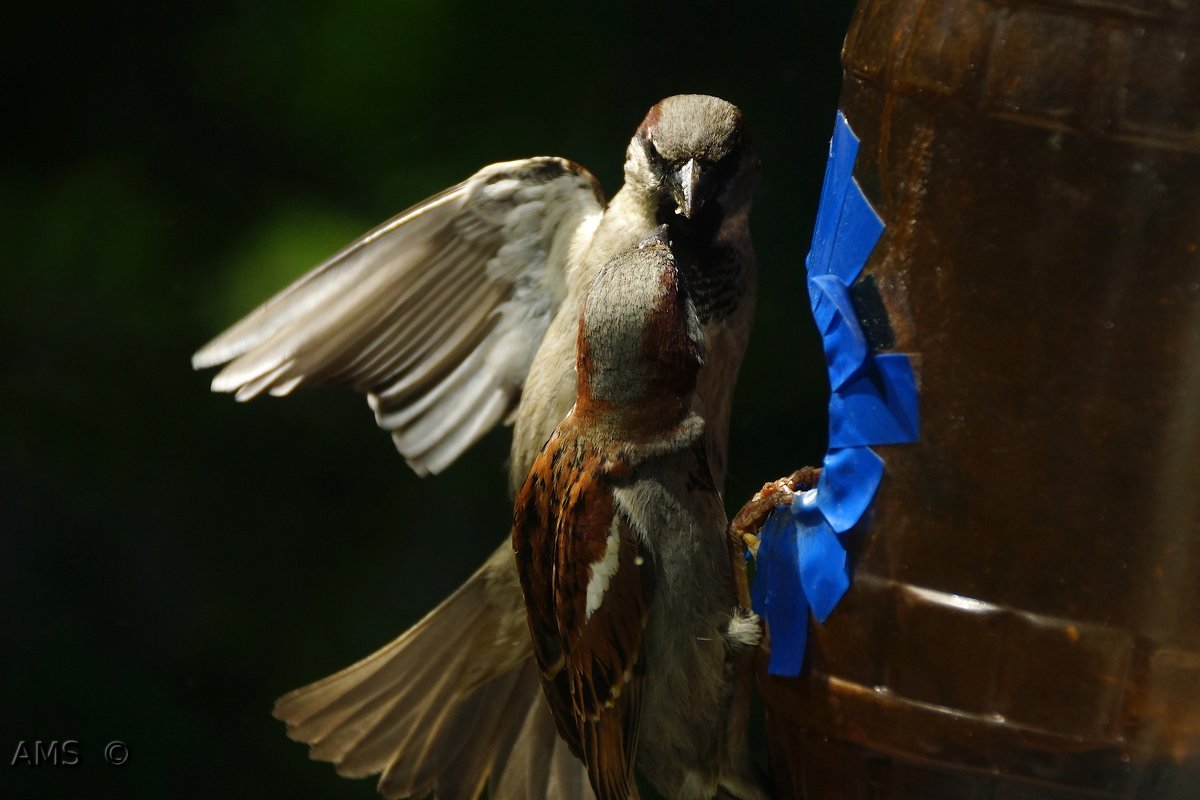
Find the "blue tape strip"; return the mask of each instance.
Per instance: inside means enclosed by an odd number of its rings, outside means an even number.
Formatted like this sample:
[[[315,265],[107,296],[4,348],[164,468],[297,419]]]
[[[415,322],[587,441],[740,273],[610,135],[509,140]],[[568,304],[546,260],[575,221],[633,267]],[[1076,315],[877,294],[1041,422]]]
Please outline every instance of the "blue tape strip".
[[[849,578],[846,569],[846,552],[834,531],[819,509],[817,501],[818,491],[808,491],[796,499],[804,509],[797,515],[794,501],[793,508],[798,529],[798,562],[801,586],[806,600],[816,618],[823,622],[839,601],[849,586]]]
[[[916,441],[919,430],[915,379],[907,356],[900,354],[873,356],[855,376],[831,393],[829,409],[829,446],[838,448],[885,444],[900,444]]]
[[[797,675],[802,667],[805,650],[808,620],[808,607],[800,580],[798,549],[798,536],[789,510],[787,514],[775,513],[769,519],[763,530],[758,554],[756,578],[752,590],[752,606],[759,615],[768,619],[772,638],[772,651],[768,669],[781,670],[770,674]]]
[[[885,463],[868,446],[912,442],[920,435],[915,376],[906,354],[872,355],[849,293],[885,228],[852,175],[859,142],[840,111],[835,124],[808,265],[811,309],[823,342],[831,389],[829,412],[829,446],[818,487],[797,497],[791,506],[776,509],[763,529],[752,596],[754,609],[768,621],[773,648],[767,671],[772,675],[795,676],[803,665],[809,610],[823,623],[849,587],[846,552],[839,538],[863,517],[881,482]]]
[[[832,448],[826,454],[817,489],[817,504],[822,514],[836,533],[844,533],[855,525],[869,506],[882,479],[884,463],[880,457],[867,447]]]
[[[859,143],[841,111],[837,115],[811,250],[807,262],[810,274],[832,274],[838,276],[849,286],[856,279],[885,227],[883,222],[866,199],[852,174]]]
[[[824,622],[849,587],[849,578],[846,568],[846,551],[827,523],[813,529],[800,539],[799,565],[802,585],[811,610],[818,622]]]
[[[856,181],[851,180],[852,189],[846,196],[836,241],[838,245],[829,264],[829,272],[841,278],[847,285],[852,284],[862,271],[868,258],[884,229],[884,225],[866,199]]]
[[[917,385],[911,359],[906,353],[886,353],[873,356],[873,361],[881,376],[884,395],[890,413],[900,434],[895,440],[890,442],[876,441],[875,444],[900,444],[916,442],[920,437],[919,408]]]
[[[757,562],[758,570],[752,592],[752,604],[756,612],[768,620],[772,639],[772,651],[767,671],[775,675],[797,675],[802,668],[806,645],[809,609],[819,621],[824,621],[849,587],[845,550],[817,503],[818,490],[812,490],[796,496],[791,506],[781,507],[774,512],[763,529]]]
[[[867,340],[858,321],[845,284],[838,277],[831,275],[820,275],[809,278],[809,288],[813,315],[822,336],[831,389],[836,391],[861,370],[868,357],[869,350]]]

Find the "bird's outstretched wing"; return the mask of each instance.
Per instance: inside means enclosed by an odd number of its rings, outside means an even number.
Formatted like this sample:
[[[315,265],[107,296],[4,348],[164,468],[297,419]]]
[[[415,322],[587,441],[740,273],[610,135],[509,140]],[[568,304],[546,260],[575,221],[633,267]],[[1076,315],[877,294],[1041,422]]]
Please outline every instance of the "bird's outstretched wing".
[[[532,358],[555,311],[567,292],[567,271],[599,220],[605,201],[593,175],[566,159],[542,157],[490,165],[456,186],[400,214],[356,240],[245,317],[192,356],[195,369],[226,364],[212,381],[213,391],[234,392],[239,400],[248,400],[264,392],[283,396],[300,386],[345,385],[366,393],[379,425],[391,432],[398,449],[418,474],[438,473],[514,409]]]

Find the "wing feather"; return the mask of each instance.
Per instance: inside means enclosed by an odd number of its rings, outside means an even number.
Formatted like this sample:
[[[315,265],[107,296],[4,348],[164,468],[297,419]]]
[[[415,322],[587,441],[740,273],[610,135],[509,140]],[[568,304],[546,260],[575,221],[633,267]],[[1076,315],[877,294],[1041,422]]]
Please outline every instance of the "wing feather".
[[[379,317],[375,325],[364,333],[362,341],[349,352],[343,362],[331,364],[334,368],[313,376],[330,382],[341,383],[355,382],[360,388],[379,382],[363,365],[380,353],[408,354],[431,346],[431,337],[420,335],[429,327],[434,338],[438,329],[470,312],[470,308],[453,308],[450,314],[439,314],[439,310],[457,295],[465,302],[483,295],[490,288],[488,284],[474,284],[465,291],[456,284],[469,276],[472,268],[479,269],[479,264],[468,259],[466,248],[452,242],[442,257],[432,261],[414,284],[406,287],[398,287],[400,294]],[[430,284],[433,277],[443,273],[443,282]]]
[[[419,219],[424,215],[432,222],[445,218],[444,205],[461,206],[468,181],[445,190],[408,209],[369,231],[298,279],[199,350],[193,357],[193,366],[198,369],[215,366],[228,362],[249,351],[281,328],[318,307],[324,299],[352,280],[362,266],[361,251],[405,225],[411,225],[410,235],[417,235],[425,225]]]
[[[636,759],[643,673],[643,636],[653,592],[654,565],[631,521],[617,510],[602,453],[590,450],[573,436],[569,419],[544,447],[518,497],[514,519],[514,547],[543,688],[560,734],[586,767],[598,800],[616,800],[637,797],[632,770]]]
[[[533,356],[551,319],[566,293],[566,272],[603,212],[603,197],[593,176],[571,162],[556,158],[533,158],[488,166],[460,184],[400,214],[359,238],[238,322],[192,356],[195,368],[224,365],[211,382],[214,391],[233,392],[242,402],[266,393],[279,396],[308,385],[348,385],[366,394],[380,426],[392,432],[397,448],[420,474],[440,471],[514,410]]]

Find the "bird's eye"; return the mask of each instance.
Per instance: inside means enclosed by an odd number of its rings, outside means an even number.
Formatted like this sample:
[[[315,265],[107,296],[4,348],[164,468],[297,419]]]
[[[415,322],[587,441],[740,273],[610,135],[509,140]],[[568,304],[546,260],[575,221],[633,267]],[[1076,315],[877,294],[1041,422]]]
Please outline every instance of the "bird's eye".
[[[652,141],[650,141],[646,149],[651,161],[657,165],[667,166],[668,160],[660,153]]]
[[[732,179],[737,172],[741,164],[743,153],[740,147],[735,146],[732,150],[724,154],[715,162],[709,162],[706,166],[714,182],[718,184],[723,185]]]

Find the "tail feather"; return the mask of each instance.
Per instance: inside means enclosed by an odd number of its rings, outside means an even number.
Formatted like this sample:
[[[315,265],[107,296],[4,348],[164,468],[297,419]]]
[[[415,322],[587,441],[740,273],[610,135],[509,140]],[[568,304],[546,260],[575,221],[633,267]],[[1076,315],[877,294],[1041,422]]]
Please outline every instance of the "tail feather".
[[[549,778],[550,759],[557,736],[548,707],[541,703],[529,705],[524,714],[522,723],[514,732],[503,767],[490,787],[492,796],[510,798],[514,800],[540,800],[550,797],[547,793]],[[531,658],[529,670],[536,680],[536,669]],[[547,724],[541,724],[543,716]],[[542,691],[538,683],[537,690]]]
[[[295,739],[312,743],[311,757],[336,762],[342,774],[358,777],[380,771],[391,759],[395,750],[403,747],[411,737],[420,731],[421,718],[433,711],[426,699],[453,696],[453,676],[457,663],[440,664],[428,661],[424,669],[404,670],[404,664],[398,664],[384,676],[389,681],[381,681],[377,675],[370,692],[362,692],[360,697],[344,696],[335,700],[313,719],[289,733]],[[402,674],[404,683],[397,685],[396,678]],[[447,642],[447,648],[453,648],[456,642]]]
[[[366,750],[398,748],[410,729],[403,726],[404,718],[428,713],[430,700],[449,699],[454,693],[453,673],[460,671],[465,652],[472,651],[473,622],[465,618],[476,604],[472,587],[474,578],[414,627],[378,652],[328,678],[283,696],[275,705],[274,715],[287,723],[290,738],[312,744],[311,757],[336,763],[344,774],[360,776],[383,770],[393,753],[382,754],[375,763],[362,763],[361,754]]]
[[[475,800],[486,784],[494,800],[593,800],[583,767],[556,733],[531,656],[521,594],[514,573],[510,546],[506,542],[464,585],[406,633],[371,656],[323,680],[285,695],[275,704],[274,715],[287,724],[289,737],[309,744],[311,758],[332,762],[340,774],[353,777],[382,773],[378,789],[385,798],[432,797],[441,800]]]
[[[546,797],[551,798],[561,798],[565,800],[594,800],[594,794],[589,783],[586,770],[570,751],[564,740],[556,735],[554,741],[554,751],[551,757],[549,782]],[[544,723],[553,728],[552,722]]]
[[[535,664],[529,659],[523,683],[528,687],[525,691],[537,697],[537,702],[529,704],[520,728],[514,731],[510,746],[501,752],[503,766],[489,786],[491,797],[507,800],[595,800],[585,768],[557,732],[553,718],[542,694]]]
[[[532,702],[527,686],[521,685],[525,670],[517,668],[474,690],[483,701],[462,706],[463,711],[440,732],[438,738],[429,742],[428,751],[410,759],[396,759],[381,776],[379,790],[386,797],[400,797],[418,795],[421,787],[436,787],[440,800],[476,800],[496,765],[499,735],[488,735],[483,732],[498,731],[520,715],[524,706]],[[453,764],[453,769],[446,769],[446,763]]]
[[[420,755],[431,738],[440,733],[446,716],[455,713],[463,713],[475,705],[465,698],[442,705],[433,700],[425,701],[418,707],[411,709],[405,707],[405,698],[397,698],[389,703],[383,713],[377,716],[372,726],[353,737],[353,748],[342,757],[337,766],[339,773],[349,777],[359,777],[384,771],[399,758],[412,758]],[[436,698],[454,694],[453,681],[443,676],[442,680],[431,688],[430,697]]]

